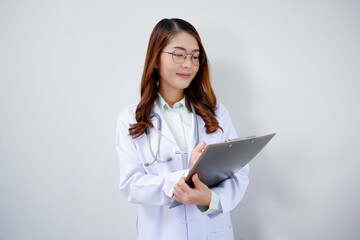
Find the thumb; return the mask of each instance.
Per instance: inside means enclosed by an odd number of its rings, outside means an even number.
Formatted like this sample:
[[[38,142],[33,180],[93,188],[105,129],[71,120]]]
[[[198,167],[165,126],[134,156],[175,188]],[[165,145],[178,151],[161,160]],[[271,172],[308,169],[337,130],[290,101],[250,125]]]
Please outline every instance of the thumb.
[[[195,152],[202,152],[205,147],[206,147],[206,143],[203,141],[199,143],[193,150],[195,150]]]
[[[202,183],[198,176],[198,174],[194,174],[192,177],[192,180],[196,188],[202,187],[204,184],[205,183]]]

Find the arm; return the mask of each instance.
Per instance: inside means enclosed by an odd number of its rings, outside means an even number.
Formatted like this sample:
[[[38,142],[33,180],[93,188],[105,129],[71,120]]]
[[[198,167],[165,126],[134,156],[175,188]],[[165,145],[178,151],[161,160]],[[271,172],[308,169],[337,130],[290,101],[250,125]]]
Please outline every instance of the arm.
[[[160,175],[151,175],[146,172],[140,160],[140,153],[137,149],[133,139],[129,134],[128,131],[130,120],[130,114],[125,110],[120,115],[117,122],[116,143],[116,148],[118,153],[120,165],[120,182],[119,186],[121,191],[127,200],[134,203],[141,204],[164,205],[170,203],[172,200],[172,189],[174,184],[178,182],[184,171],[178,171],[159,176]]]

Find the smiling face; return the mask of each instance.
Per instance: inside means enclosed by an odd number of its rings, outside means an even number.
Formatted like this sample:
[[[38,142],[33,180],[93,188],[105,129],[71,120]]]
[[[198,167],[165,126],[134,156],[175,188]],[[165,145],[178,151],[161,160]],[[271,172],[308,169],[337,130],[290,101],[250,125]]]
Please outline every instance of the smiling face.
[[[164,48],[160,56],[160,61],[158,67],[160,77],[159,84],[159,89],[160,93],[164,98],[164,95],[170,95],[183,96],[183,91],[188,87],[198,71],[200,67],[194,65],[191,60],[191,55],[188,55],[184,63],[178,64],[174,62],[171,54],[166,53],[167,51],[171,53],[178,49],[182,49],[189,53],[199,51],[199,46],[196,39],[188,33],[183,31],[176,34]]]

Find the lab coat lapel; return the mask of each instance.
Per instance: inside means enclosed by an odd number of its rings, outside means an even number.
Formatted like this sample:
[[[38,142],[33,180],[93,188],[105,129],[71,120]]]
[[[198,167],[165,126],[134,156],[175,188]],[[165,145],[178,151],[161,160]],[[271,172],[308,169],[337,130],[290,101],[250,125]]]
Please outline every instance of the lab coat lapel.
[[[177,143],[174,136],[171,131],[167,123],[165,118],[164,117],[160,108],[157,103],[157,101],[155,101],[153,108],[154,112],[158,114],[160,114],[159,115],[161,119],[161,125],[162,127],[161,132],[162,136],[163,136],[173,143],[177,145]]]
[[[201,136],[201,134],[204,130],[205,127],[205,123],[200,115],[196,115],[198,120],[199,130],[200,134]]]
[[[202,140],[203,141],[204,136],[203,136],[206,131],[205,127],[205,123],[202,118],[201,116],[197,115],[196,116],[198,125],[199,133],[199,144]],[[193,133],[194,138],[193,136],[193,146],[196,147],[195,145],[196,139],[195,127],[193,123],[192,131]]]

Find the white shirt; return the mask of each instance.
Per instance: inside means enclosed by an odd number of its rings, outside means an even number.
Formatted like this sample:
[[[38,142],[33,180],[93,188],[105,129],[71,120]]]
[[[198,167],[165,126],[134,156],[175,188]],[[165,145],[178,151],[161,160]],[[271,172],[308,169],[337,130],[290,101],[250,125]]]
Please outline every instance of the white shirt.
[[[172,109],[162,97],[160,93],[157,94],[159,99],[158,103],[164,117],[181,151],[191,152],[191,150],[196,146],[189,146],[189,137],[191,137],[191,131],[193,122],[192,113],[186,108],[185,97],[178,102],[177,101],[174,105]],[[220,209],[220,200],[219,196],[215,192],[211,190],[211,201],[209,207],[205,206],[197,205],[197,208],[204,214],[212,214]],[[189,168],[190,164],[190,157],[185,154],[182,154],[182,163],[183,169]]]

